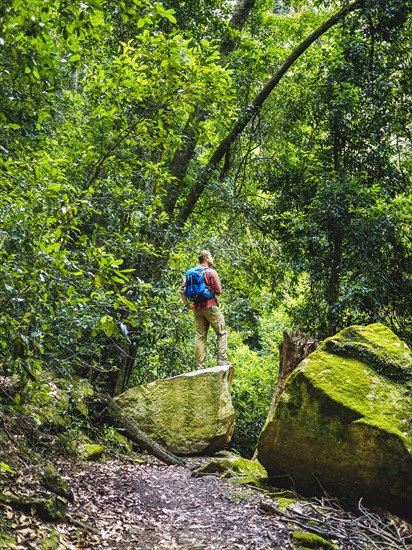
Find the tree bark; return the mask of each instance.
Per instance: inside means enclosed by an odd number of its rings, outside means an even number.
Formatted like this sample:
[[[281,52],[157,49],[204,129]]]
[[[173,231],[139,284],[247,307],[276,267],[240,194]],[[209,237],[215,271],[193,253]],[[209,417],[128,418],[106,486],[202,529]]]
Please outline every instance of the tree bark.
[[[256,3],[256,0],[238,0],[228,26],[236,32],[229,33],[227,37],[223,39],[219,49],[222,56],[226,56],[237,48],[239,41],[239,34],[243,29],[249,17],[252,10]]]
[[[301,362],[304,359],[317,348],[317,342],[313,339],[310,338],[305,334],[299,331],[292,334],[284,331],[283,335],[283,339],[279,347],[279,371],[276,391],[269,411],[268,417],[272,415],[278,400],[284,389],[287,379],[290,375]]]
[[[181,192],[181,184],[186,176],[190,161],[193,159],[198,138],[199,125],[207,116],[205,111],[201,108],[197,107],[187,123],[183,133],[183,142],[182,147],[175,152],[172,162],[170,172],[174,179],[169,187],[167,196],[164,201],[164,208],[167,214],[172,215],[177,201]]]
[[[337,228],[330,228],[328,235],[328,241],[330,249],[329,260],[329,275],[327,283],[326,296],[328,307],[327,321],[328,325],[327,328],[329,337],[337,332],[337,320],[339,316],[336,310],[339,296],[340,282],[340,276],[343,251],[343,237],[342,232],[337,230]]]
[[[317,348],[318,344],[315,340],[310,338],[305,334],[299,331],[292,333],[285,331],[283,333],[283,339],[279,346],[279,367],[277,384],[271,404],[267,416],[267,420],[271,419],[279,399],[284,389],[287,379],[303,359],[304,359]],[[257,447],[253,456],[253,460],[257,460]]]
[[[308,36],[289,56],[270,80],[247,108],[237,121],[231,131],[221,142],[213,154],[208,163],[202,172],[197,182],[192,188],[187,197],[186,200],[176,218],[178,228],[182,228],[193,211],[196,204],[222,159],[228,152],[231,146],[242,133],[249,123],[260,111],[264,103],[271,93],[279,83],[288,70],[311,45],[331,28],[343,19],[350,13],[362,6],[364,0],[354,0],[332,16]]]

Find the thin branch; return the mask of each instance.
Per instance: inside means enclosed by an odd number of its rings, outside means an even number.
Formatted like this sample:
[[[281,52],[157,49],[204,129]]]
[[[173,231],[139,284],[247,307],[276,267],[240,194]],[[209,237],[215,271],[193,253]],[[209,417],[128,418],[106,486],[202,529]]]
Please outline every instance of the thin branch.
[[[337,501],[329,499],[316,499],[300,504],[299,508],[289,507],[285,510],[278,507],[275,500],[261,499],[260,508],[265,511],[277,515],[282,520],[295,525],[305,531],[311,532],[328,539],[338,539],[341,543],[350,541],[351,547],[359,549],[374,548],[384,548],[388,550],[396,550],[401,549],[410,550],[411,546],[407,541],[411,539],[411,534],[404,538],[395,522],[388,525],[381,517],[365,508],[360,500],[358,504],[359,516],[344,511],[340,506]],[[402,520],[398,520],[400,526]]]

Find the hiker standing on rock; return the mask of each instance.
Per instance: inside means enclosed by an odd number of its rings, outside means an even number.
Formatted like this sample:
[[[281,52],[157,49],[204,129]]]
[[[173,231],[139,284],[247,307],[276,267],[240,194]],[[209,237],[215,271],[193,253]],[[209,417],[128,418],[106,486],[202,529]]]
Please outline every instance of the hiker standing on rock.
[[[216,297],[220,295],[222,290],[218,274],[211,266],[213,265],[213,256],[209,251],[203,250],[198,255],[199,265],[187,271],[185,281],[181,286],[179,291],[187,309],[193,310],[194,314],[195,330],[195,356],[196,368],[201,369],[206,368],[207,345],[207,336],[210,325],[215,332],[217,337],[217,349],[218,365],[232,365],[227,360],[227,331],[224,317],[220,309],[218,301]]]

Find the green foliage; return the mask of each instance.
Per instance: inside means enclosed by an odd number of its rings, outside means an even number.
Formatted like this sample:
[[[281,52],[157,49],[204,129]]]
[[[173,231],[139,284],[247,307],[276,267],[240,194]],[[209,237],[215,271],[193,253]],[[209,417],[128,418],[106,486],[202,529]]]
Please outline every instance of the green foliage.
[[[252,457],[257,439],[265,421],[274,391],[276,387],[278,370],[278,356],[274,354],[260,357],[241,341],[239,335],[231,333],[230,338],[231,355],[235,362],[235,373],[233,383],[233,403],[236,419],[236,427],[231,446],[243,455],[241,456]]]
[[[172,11],[146,1],[121,4],[110,12],[99,2],[69,6],[59,1],[45,4],[34,0],[27,6],[15,0],[2,12],[1,71],[6,76],[1,85],[0,121],[5,132],[0,161],[1,216],[1,281],[0,347],[6,371],[34,379],[44,364],[56,366],[63,373],[75,372],[102,381],[119,371],[134,353],[142,379],[144,363],[151,377],[165,372],[155,364],[167,360],[169,370],[174,356],[169,354],[174,327],[167,327],[166,318],[176,307],[177,298],[163,306],[170,296],[157,281],[153,284],[148,281],[152,265],[160,265],[164,252],[150,241],[163,230],[167,219],[161,211],[161,196],[172,181],[166,167],[180,141],[179,135],[195,105],[211,105],[229,84],[228,71],[221,71],[215,49],[208,43],[191,44],[176,32],[158,32],[164,20],[177,23]],[[135,33],[127,40],[118,34],[117,17]]]
[[[352,323],[365,323],[381,320],[389,324],[410,342],[410,312],[403,299],[409,293],[410,247],[404,222],[410,217],[405,206],[398,217],[391,205],[408,201],[410,182],[410,155],[403,145],[409,141],[410,116],[399,106],[398,93],[409,103],[405,86],[407,78],[403,68],[393,72],[391,67],[404,57],[404,46],[411,29],[396,18],[390,24],[399,25],[400,34],[393,34],[390,41],[376,41],[375,25],[390,19],[389,11],[398,9],[399,5],[388,7],[370,2],[366,18],[350,19],[348,27],[334,35],[326,35],[310,53],[299,61],[297,73],[282,81],[279,98],[274,97],[268,106],[268,127],[264,128],[264,142],[259,145],[259,154],[250,159],[250,183],[254,181],[253,175],[259,171],[261,175],[253,207],[247,213],[248,222],[274,241],[284,266],[283,277],[273,280],[290,295],[303,294],[291,311],[293,322],[304,330],[320,338]],[[376,9],[372,20],[368,12]]]
[[[273,388],[270,361],[276,356],[280,328],[294,324],[319,338],[353,322],[386,321],[408,341],[412,335],[411,282],[410,109],[410,2],[369,0],[340,26],[323,36],[296,62],[218,168],[210,171],[205,192],[198,192],[199,179],[214,150],[283,60],[340,4],[333,1],[258,1],[241,33],[229,26],[234,2],[153,2],[149,0],[94,0],[88,4],[63,0],[8,0],[0,6],[0,318],[0,370],[35,382],[42,369],[56,369],[66,376],[77,374],[116,394],[127,386],[179,373],[192,367],[193,322],[182,307],[177,291],[183,272],[195,262],[195,248],[212,248],[224,288],[222,303],[229,327],[235,333],[231,352],[240,366],[236,400],[245,437],[238,445],[250,451]],[[238,37],[238,49],[221,59],[218,46]],[[181,227],[178,217],[195,194],[188,225]]]

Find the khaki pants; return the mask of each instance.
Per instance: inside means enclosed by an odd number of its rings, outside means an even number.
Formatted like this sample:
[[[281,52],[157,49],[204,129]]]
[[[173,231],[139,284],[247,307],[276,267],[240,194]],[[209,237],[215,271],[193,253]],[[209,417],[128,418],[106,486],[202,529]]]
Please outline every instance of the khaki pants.
[[[206,343],[209,328],[211,325],[217,336],[217,356],[218,360],[225,361],[227,360],[227,331],[223,314],[218,306],[213,306],[209,308],[201,310],[194,310],[194,317],[196,334],[195,337],[195,359],[197,368],[206,368],[206,362],[207,348]]]

